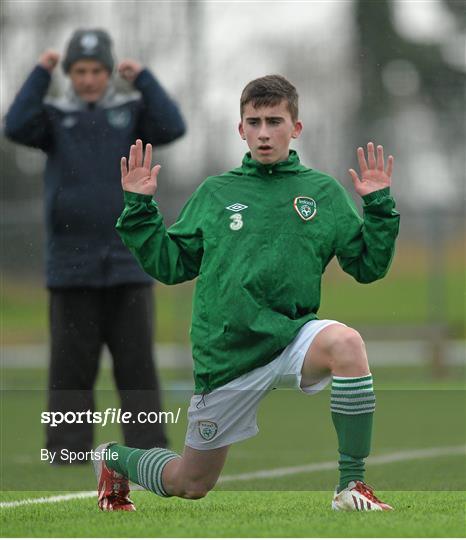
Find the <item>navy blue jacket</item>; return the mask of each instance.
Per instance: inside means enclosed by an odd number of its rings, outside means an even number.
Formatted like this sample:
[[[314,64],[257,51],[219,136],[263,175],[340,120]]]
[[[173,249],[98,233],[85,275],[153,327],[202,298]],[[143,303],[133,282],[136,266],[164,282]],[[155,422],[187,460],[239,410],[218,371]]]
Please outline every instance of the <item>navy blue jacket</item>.
[[[93,106],[85,103],[71,90],[66,96],[56,99],[45,99],[51,78],[50,72],[40,66],[36,66],[20,90],[6,116],[5,135],[16,142],[43,150],[47,155],[45,175],[46,255],[47,287],[104,287],[127,283],[151,283],[152,279],[143,271],[115,232],[115,224],[124,207],[120,178],[120,159],[129,152],[130,145],[138,138],[157,146],[170,142],[185,134],[185,125],[177,107],[151,73],[145,68],[137,77],[134,84],[139,92],[127,95],[116,93],[111,83],[103,98]]]

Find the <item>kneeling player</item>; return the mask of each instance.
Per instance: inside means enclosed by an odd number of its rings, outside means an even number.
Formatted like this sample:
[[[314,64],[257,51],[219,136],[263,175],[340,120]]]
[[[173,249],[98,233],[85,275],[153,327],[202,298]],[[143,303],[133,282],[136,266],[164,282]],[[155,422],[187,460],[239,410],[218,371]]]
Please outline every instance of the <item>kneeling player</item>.
[[[338,438],[340,480],[331,506],[338,510],[388,510],[392,508],[379,500],[364,482],[364,459],[369,455],[375,398],[364,344],[358,332],[334,320],[318,320],[321,277],[329,261],[336,255],[342,268],[361,282],[368,283],[383,277],[390,266],[399,225],[399,216],[389,192],[393,162],[391,155],[385,168],[382,146],[367,145],[367,161],[364,148],[358,148],[359,174],[350,170],[356,192],[364,199],[364,220],[360,217],[345,189],[332,177],[302,165],[296,152],[289,149],[290,140],[299,136],[303,125],[298,119],[298,96],[295,87],[281,76],[273,75],[251,81],[242,92],[239,132],[250,148],[239,168],[205,180],[186,204],[177,222],[167,230],[154,198],[160,165],[151,168],[152,148],[147,144],[144,156],[141,140],[131,147],[129,159],[121,158],[122,181],[126,206],[116,226],[123,240],[149,275],[169,285],[197,278],[191,334],[194,360],[195,390],[188,412],[189,422],[183,455],[161,448],[142,450],[107,442],[97,450],[111,449],[111,457],[94,461],[98,480],[99,507],[103,510],[134,510],[129,494],[128,479],[161,496],[176,496],[191,499],[201,498],[214,487],[224,465],[229,445],[257,434],[256,413],[260,400],[273,388],[294,387],[312,395],[331,382],[331,411]]]

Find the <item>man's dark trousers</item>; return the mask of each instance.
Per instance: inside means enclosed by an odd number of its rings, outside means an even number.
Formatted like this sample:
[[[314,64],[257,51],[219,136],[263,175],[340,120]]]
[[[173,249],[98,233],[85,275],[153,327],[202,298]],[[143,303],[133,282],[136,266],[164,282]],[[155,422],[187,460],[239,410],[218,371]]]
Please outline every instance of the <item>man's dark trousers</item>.
[[[122,411],[130,411],[134,417],[141,411],[161,411],[159,387],[152,354],[154,313],[152,286],[144,284],[126,284],[117,286],[101,288],[55,288],[50,290],[51,361],[49,375],[49,411],[95,411],[95,404],[92,390],[98,373],[100,352],[105,343],[113,357],[113,373],[120,396]],[[47,427],[47,450],[60,452],[64,448],[74,451],[89,451],[93,446],[93,423],[63,423],[56,427]],[[167,447],[163,424],[131,423],[121,424],[126,445],[139,448]],[[111,407],[119,408],[119,404],[111,403]],[[108,405],[98,408],[103,412]]]

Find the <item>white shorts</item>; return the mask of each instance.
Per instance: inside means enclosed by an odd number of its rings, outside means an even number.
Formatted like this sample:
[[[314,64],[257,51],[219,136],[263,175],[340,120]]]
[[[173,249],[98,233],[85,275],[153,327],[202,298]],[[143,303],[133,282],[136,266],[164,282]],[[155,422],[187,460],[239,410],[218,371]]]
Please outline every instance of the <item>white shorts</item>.
[[[301,388],[301,371],[307,350],[318,333],[330,324],[344,324],[333,320],[312,320],[303,326],[293,341],[271,362],[239,377],[205,395],[193,395],[188,411],[188,424],[185,445],[198,450],[208,450],[222,447],[252,437],[258,433],[257,418],[258,403],[274,388],[296,388],[308,394],[314,394],[325,388],[331,379],[329,375],[311,386]]]

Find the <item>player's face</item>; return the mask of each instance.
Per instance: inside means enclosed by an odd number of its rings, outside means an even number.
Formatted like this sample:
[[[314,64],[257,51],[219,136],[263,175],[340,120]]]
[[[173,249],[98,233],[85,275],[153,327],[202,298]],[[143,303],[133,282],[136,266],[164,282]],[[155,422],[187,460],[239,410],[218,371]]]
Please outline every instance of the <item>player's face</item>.
[[[284,100],[275,106],[254,108],[250,102],[244,107],[243,114],[239,127],[239,132],[242,138],[246,141],[251,152],[252,158],[263,164],[271,164],[287,160],[289,153],[289,145],[292,138],[297,138],[300,134],[302,130],[302,123],[299,121],[293,121],[286,102]]]
[[[69,71],[69,75],[74,89],[78,96],[83,100],[89,103],[98,101],[103,95],[107,88],[110,76],[108,71],[103,64],[95,60],[79,60],[73,63]]]

